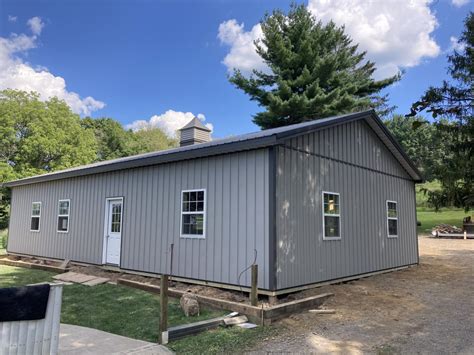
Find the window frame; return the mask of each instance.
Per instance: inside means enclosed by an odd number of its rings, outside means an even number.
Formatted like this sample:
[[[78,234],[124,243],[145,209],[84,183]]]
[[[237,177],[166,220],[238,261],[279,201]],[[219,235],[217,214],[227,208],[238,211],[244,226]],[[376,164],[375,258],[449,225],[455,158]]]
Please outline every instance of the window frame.
[[[387,230],[387,237],[390,238],[398,238],[399,235],[398,230],[398,202],[396,201],[390,200],[386,200],[386,204]],[[389,229],[389,221],[391,220],[396,220],[397,230],[397,234],[395,235],[391,235]],[[395,203],[396,207],[396,217],[390,217],[389,214],[389,203]]]
[[[205,188],[200,188],[198,189],[191,189],[181,190],[180,207],[180,238],[197,239],[205,239],[206,237],[207,205],[206,201],[207,199],[207,192]],[[203,218],[203,235],[193,234],[183,234],[183,215],[188,215],[190,214],[202,214]],[[200,192],[204,192],[203,207],[203,211],[183,211],[183,202],[184,193],[189,192]]]
[[[67,234],[69,232],[70,214],[70,210],[71,206],[70,199],[61,199],[58,201],[58,205],[57,224],[57,233],[63,233]],[[67,222],[68,220],[67,226],[67,230],[63,231],[58,229],[59,225],[59,218],[61,217],[67,217]],[[67,201],[68,203],[68,214],[60,214],[60,206],[61,202],[65,202]]]
[[[342,238],[341,214],[341,198],[340,193],[336,192],[324,191],[322,191],[321,196],[322,218],[322,224],[323,240],[331,241],[332,240],[341,240]],[[325,213],[324,206],[324,196],[325,194],[336,195],[338,196],[339,202],[339,213],[337,214],[329,214]],[[338,217],[339,229],[339,236],[335,237],[327,236],[325,234],[325,218],[326,216],[331,217]]]
[[[42,202],[40,201],[35,201],[37,202],[32,202],[31,207],[32,207],[30,221],[30,232],[38,233],[40,232],[41,220],[42,206]],[[38,218],[38,229],[36,230],[31,229],[31,222],[33,218]],[[33,215],[33,205],[35,204],[39,204],[40,207],[39,211],[39,215]]]

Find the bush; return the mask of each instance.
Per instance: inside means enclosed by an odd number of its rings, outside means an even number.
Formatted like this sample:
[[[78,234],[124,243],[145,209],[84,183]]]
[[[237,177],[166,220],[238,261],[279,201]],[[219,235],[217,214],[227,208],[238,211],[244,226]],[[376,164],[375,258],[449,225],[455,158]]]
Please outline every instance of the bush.
[[[0,249],[5,249],[7,248],[8,236],[6,228],[5,230],[0,230]]]
[[[441,185],[438,181],[434,180],[436,181],[426,182],[422,184],[417,184],[416,187],[416,206],[418,207],[433,209],[434,207],[429,201],[428,196],[428,192],[431,191],[437,191],[441,190]],[[448,207],[450,206],[446,206],[444,207]]]

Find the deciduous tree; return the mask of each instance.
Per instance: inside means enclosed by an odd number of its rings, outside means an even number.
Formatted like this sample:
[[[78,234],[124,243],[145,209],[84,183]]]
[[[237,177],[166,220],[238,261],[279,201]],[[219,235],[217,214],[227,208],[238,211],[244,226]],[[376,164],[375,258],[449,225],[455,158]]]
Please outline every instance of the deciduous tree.
[[[428,122],[422,117],[414,117],[406,118],[402,115],[395,114],[389,119],[384,120],[384,123],[402,146],[408,155],[417,166],[426,181],[431,181],[435,179],[445,156],[447,134],[436,129],[435,125]]]
[[[438,207],[451,203],[458,207],[468,210],[474,205],[474,120],[473,116],[474,110],[473,102],[474,94],[474,15],[472,11],[465,20],[465,27],[458,44],[459,49],[448,55],[448,73],[451,79],[443,81],[442,85],[438,87],[430,87],[420,99],[412,105],[411,112],[408,116],[412,116],[424,111],[428,112],[435,120],[435,124],[438,130],[443,132],[447,137],[445,142],[446,148],[442,163],[436,174],[441,184],[441,190],[437,192],[430,192],[429,201]]]
[[[45,101],[41,101],[38,94],[14,90],[2,90],[0,94],[0,182],[26,177],[89,163],[95,160],[96,143],[93,134],[81,127],[81,120],[79,116],[73,113],[66,103],[55,98]],[[0,207],[2,219],[0,225],[5,223],[6,213],[9,201],[9,194],[6,189],[2,189]]]
[[[137,153],[135,148],[136,140],[132,130],[125,130],[119,122],[111,118],[95,118],[86,117],[81,121],[81,125],[86,129],[92,131],[95,137],[97,144],[96,160],[100,161],[113,159],[132,155]]]

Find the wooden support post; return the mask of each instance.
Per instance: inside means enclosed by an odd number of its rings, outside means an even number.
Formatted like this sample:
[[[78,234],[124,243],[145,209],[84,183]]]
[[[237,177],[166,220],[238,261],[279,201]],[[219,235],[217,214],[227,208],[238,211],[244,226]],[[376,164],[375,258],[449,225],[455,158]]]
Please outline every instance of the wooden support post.
[[[168,342],[168,283],[168,275],[162,274],[160,281],[160,318],[159,341],[160,344],[167,344]]]
[[[275,305],[278,303],[278,299],[277,296],[269,296],[268,299],[269,304],[271,305]]]
[[[251,267],[251,286],[250,301],[252,306],[257,306],[258,304],[258,291],[257,287],[258,281],[258,265],[254,263]]]
[[[467,240],[467,230],[465,230],[464,233],[464,240]]]

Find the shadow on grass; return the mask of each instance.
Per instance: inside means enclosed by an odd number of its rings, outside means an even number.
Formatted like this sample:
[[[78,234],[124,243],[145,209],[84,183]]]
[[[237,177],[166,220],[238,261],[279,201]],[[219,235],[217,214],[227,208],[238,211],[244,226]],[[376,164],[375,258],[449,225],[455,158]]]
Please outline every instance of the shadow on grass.
[[[156,342],[159,329],[159,296],[143,291],[134,289],[119,285],[105,284],[92,287],[76,284],[64,286],[61,318],[61,322],[98,329],[108,332],[146,341]],[[11,287],[43,282],[50,282],[54,273],[40,270],[26,269],[7,266],[0,266],[0,287]],[[226,312],[202,309],[199,317],[185,317],[179,306],[178,300],[170,299],[168,312],[169,326],[193,322],[223,315]]]
[[[167,346],[178,354],[201,354],[242,353],[250,350],[258,343],[278,334],[284,327],[279,324],[269,326],[259,327],[252,329],[243,329],[238,327],[224,328],[220,328],[170,342]]]

